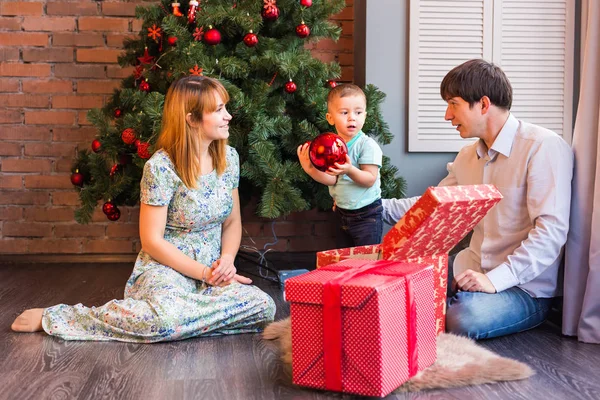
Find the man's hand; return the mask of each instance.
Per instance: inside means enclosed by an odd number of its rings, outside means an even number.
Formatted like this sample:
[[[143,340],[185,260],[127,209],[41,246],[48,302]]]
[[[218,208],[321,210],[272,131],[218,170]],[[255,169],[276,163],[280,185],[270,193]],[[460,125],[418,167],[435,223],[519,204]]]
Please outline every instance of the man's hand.
[[[231,281],[234,277],[237,271],[234,265],[234,256],[227,254],[223,254],[221,258],[215,261],[212,265],[212,272],[210,277],[207,281],[208,284],[218,286],[222,283]]]
[[[467,270],[462,273],[456,276],[453,283],[453,288],[455,287],[460,290],[464,291],[475,292],[482,292],[491,294],[496,293],[496,289],[492,283],[486,275],[482,273],[471,270]]]

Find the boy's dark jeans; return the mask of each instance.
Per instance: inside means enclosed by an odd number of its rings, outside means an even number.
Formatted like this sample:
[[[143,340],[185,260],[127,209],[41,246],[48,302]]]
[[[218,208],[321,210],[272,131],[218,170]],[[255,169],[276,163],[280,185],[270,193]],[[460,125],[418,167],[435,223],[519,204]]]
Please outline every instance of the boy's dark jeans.
[[[337,207],[336,212],[340,218],[340,226],[342,231],[352,246],[358,246],[376,244],[380,244],[382,239],[383,226],[382,215],[383,208],[381,199],[379,199],[369,205],[356,210],[347,210]]]

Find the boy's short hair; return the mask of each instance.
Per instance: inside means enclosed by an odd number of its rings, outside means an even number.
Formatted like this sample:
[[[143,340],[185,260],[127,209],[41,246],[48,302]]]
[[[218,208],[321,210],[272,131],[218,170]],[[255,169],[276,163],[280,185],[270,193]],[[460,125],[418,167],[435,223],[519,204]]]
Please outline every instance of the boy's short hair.
[[[506,110],[510,110],[512,103],[512,87],[507,77],[500,67],[494,64],[481,59],[472,59],[452,69],[444,78],[440,86],[440,93],[442,98],[446,101],[454,97],[460,97],[467,102],[471,107],[483,97],[487,96],[493,105]]]
[[[327,99],[327,103],[328,105],[336,99],[345,97],[354,96],[362,96],[366,103],[366,96],[361,88],[356,85],[348,83],[343,84],[339,84],[329,92]]]

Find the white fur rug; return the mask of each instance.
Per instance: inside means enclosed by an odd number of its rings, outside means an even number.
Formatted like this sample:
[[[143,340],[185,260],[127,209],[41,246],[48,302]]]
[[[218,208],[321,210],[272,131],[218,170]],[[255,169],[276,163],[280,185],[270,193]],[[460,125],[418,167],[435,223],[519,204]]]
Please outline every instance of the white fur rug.
[[[437,350],[437,361],[430,367],[420,372],[403,385],[396,389],[395,392],[411,392],[429,389],[437,389],[525,379],[533,375],[534,371],[527,365],[518,361],[500,356],[486,349],[470,339],[445,333],[438,337]],[[290,319],[288,318],[269,324],[263,334],[263,339],[278,340],[282,358],[286,364],[291,365],[292,360],[291,347],[291,328]]]

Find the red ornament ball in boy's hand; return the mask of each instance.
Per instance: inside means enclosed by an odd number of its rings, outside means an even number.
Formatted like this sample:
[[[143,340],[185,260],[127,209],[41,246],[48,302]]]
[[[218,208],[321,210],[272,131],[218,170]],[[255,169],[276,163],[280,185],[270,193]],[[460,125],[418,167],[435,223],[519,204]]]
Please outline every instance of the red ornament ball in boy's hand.
[[[338,163],[342,164],[346,162],[346,155],[348,152],[345,142],[337,135],[328,131],[316,137],[311,143],[309,150],[309,158],[314,167],[319,170],[325,172],[331,167],[335,167],[334,163]]]

